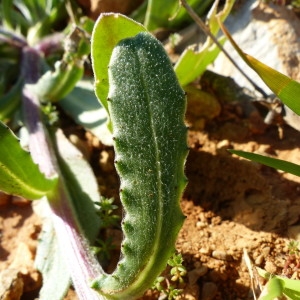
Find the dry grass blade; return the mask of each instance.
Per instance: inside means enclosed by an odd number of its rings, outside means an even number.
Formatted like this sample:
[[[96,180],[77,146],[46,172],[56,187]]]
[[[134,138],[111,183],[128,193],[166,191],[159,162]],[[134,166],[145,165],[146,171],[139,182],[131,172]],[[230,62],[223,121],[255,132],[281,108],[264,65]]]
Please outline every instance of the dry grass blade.
[[[259,275],[258,275],[256,270],[252,263],[250,258],[246,249],[243,249],[243,258],[246,265],[248,269],[250,277],[251,287],[253,295],[254,300],[258,300],[257,295],[261,293],[263,288],[259,280]]]

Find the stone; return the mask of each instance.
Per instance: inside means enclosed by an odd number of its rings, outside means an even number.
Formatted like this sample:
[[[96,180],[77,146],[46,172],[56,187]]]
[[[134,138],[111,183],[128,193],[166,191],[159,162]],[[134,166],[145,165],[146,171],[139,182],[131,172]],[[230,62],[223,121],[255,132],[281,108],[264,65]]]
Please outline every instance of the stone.
[[[33,267],[34,263],[34,254],[32,250],[28,244],[22,242],[18,244],[16,252],[15,257],[10,266],[11,268],[19,270],[19,274],[22,278],[22,282],[24,283],[24,292],[30,292],[36,290],[41,287],[42,283],[42,278],[40,273]]]
[[[225,22],[225,25],[236,42],[243,51],[259,60],[265,64],[290,77],[300,82],[300,20],[294,12],[285,6],[265,4],[260,1],[250,0],[245,2],[235,13],[230,15]],[[240,86],[247,87],[253,91],[253,87],[229,61],[222,52],[212,66],[213,71],[223,75],[233,77]],[[228,40],[224,46],[234,60],[251,78],[257,84],[267,93],[272,93],[255,72],[249,68],[232,47]]]
[[[198,280],[201,276],[203,276],[207,273],[208,269],[206,266],[201,266],[201,267],[193,269],[193,270],[188,272],[188,276],[189,282],[190,285],[194,285]]]
[[[259,266],[263,263],[264,259],[264,254],[263,256],[262,254],[258,256],[255,260],[255,265],[258,266]]]
[[[272,262],[271,261],[267,261],[265,264],[265,265],[264,269],[271,274],[276,274],[277,270],[277,269],[276,265]]]
[[[265,258],[270,254],[271,248],[269,247],[264,247],[261,251],[263,255]]]
[[[232,260],[232,256],[227,254],[225,251],[219,250],[214,250],[212,253],[212,257],[217,259],[226,261],[230,261]]]
[[[1,271],[0,276],[0,299],[3,300],[19,300],[21,297],[23,293],[23,289],[24,285],[22,277],[20,273],[17,269],[11,268]]]

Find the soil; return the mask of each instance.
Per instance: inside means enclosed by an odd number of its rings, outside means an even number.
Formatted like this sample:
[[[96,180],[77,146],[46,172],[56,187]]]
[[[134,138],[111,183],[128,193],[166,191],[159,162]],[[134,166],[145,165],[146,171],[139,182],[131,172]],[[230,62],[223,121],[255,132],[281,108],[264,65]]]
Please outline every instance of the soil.
[[[257,110],[253,108],[251,114],[245,112],[245,106],[237,101],[221,103],[218,113],[211,118],[200,116],[194,101],[188,104],[187,119],[189,126],[188,142],[190,149],[186,164],[186,174],[189,181],[181,201],[181,206],[186,218],[177,240],[176,247],[177,251],[182,254],[187,273],[180,287],[184,290],[180,299],[253,299],[253,291],[257,289],[256,274],[252,286],[249,269],[243,258],[244,252],[248,254],[254,266],[258,266],[274,274],[285,274],[290,277],[298,278],[298,271],[292,269],[293,263],[289,254],[288,244],[293,239],[300,239],[300,178],[242,159],[230,154],[226,149],[240,149],[268,155],[300,164],[300,133],[287,125],[264,125]],[[1,234],[0,263],[1,279],[8,290],[20,291],[21,299],[36,299],[43,279],[33,265],[38,236],[41,228],[40,219],[33,213],[31,202],[15,197],[2,198],[0,210],[0,230]],[[113,166],[113,148],[103,145],[94,137],[72,124],[66,124],[65,133],[70,137],[77,135],[77,146],[85,146],[86,153],[92,163],[98,180],[101,193],[105,196],[118,198],[118,179]],[[142,299],[159,299],[158,293],[149,290]],[[66,299],[77,299],[75,292],[70,290]],[[110,233],[120,237],[122,233],[117,229],[112,229]],[[20,299],[20,297],[10,297],[0,299]]]

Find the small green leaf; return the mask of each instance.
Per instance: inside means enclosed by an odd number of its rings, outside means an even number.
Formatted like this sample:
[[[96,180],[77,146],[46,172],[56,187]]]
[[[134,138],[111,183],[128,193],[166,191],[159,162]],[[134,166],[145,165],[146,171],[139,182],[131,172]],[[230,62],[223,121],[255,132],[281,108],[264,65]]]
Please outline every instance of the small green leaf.
[[[265,288],[266,288],[267,294],[266,294],[259,298],[259,300],[273,300],[278,298],[276,297],[281,297],[283,294],[284,285],[282,280],[276,277],[272,277],[268,282]]]
[[[37,83],[29,85],[42,101],[46,101],[57,102],[71,92],[78,80],[82,78],[84,70],[83,67],[83,61],[78,60],[70,63],[65,63],[64,61],[56,62],[54,71],[48,71],[39,79]]]
[[[215,1],[215,2],[210,11],[207,18],[209,27],[212,34],[216,36],[218,33],[220,29],[219,21],[224,22],[231,11],[232,8],[235,2],[235,0],[226,0],[225,4],[220,12],[216,12],[218,11],[218,7],[219,1]]]
[[[221,50],[213,41],[210,37],[207,37],[206,41],[198,52],[192,49],[194,48],[189,47],[182,53],[174,68],[177,75],[179,81],[182,86],[184,86],[190,83],[198,77],[206,70],[207,66],[213,62],[219,54]],[[235,1],[236,0],[227,0],[223,9],[217,14],[217,7],[218,1],[215,2],[210,11],[207,18],[207,25],[212,35],[217,36],[219,31],[220,27],[218,23],[218,19],[225,20],[230,12]],[[226,41],[225,37],[220,37],[219,42],[222,46]]]
[[[284,289],[283,293],[288,297],[293,300],[300,300],[300,287],[299,285],[300,281],[298,280],[293,280],[298,282],[298,286],[294,289],[292,289],[284,288]]]
[[[261,155],[253,153],[237,150],[227,150],[232,153],[253,161],[281,170],[295,175],[300,177],[300,166],[296,164],[290,162]]]
[[[146,31],[146,28],[140,24],[122,15],[118,14],[107,13],[105,14],[101,14],[94,27],[92,38],[92,43],[91,54],[95,79],[95,93],[102,105],[108,113],[108,106],[107,99],[109,87],[108,76],[108,69],[107,69],[111,56],[113,50],[119,41],[125,38],[132,37],[142,31]]]
[[[295,299],[298,299],[300,295],[300,280],[296,280],[282,277],[280,276],[275,276],[282,280],[284,284],[284,292],[285,294],[288,289],[288,292],[294,291],[295,293],[296,295],[297,293],[298,298]]]
[[[300,116],[300,102],[298,96],[300,93],[300,83],[294,80],[271,68],[254,58],[249,55],[245,54],[251,68],[254,69],[257,73],[268,86],[278,97],[285,104],[296,113]]]
[[[192,21],[185,9],[180,7],[180,4],[178,0],[163,0],[165,1],[157,0],[149,0],[145,17],[144,25],[150,32],[158,28],[177,28],[188,22]],[[189,5],[194,9],[197,14],[202,15],[204,14],[213,0],[188,0]]]
[[[259,267],[256,267],[256,269],[259,275],[260,276],[266,279],[269,279],[271,275],[270,273]]]
[[[1,121],[5,121],[11,117],[18,107],[21,101],[21,91],[23,84],[23,78],[20,76],[18,80],[5,95],[0,98],[0,119]]]
[[[30,199],[39,199],[53,189],[57,182],[57,178],[47,179],[39,170],[38,166],[33,161],[29,152],[23,150],[17,138],[8,127],[0,123],[0,189],[10,194],[15,194]]]
[[[180,57],[176,64],[174,68],[179,81],[182,86],[185,86],[190,83],[198,77],[202,75],[202,73],[206,70],[207,66],[213,62],[216,58],[220,52],[220,49],[215,44],[211,45],[211,43],[205,43],[205,44],[200,51],[196,51],[191,47],[186,48]],[[225,42],[224,38],[220,40],[221,45]]]

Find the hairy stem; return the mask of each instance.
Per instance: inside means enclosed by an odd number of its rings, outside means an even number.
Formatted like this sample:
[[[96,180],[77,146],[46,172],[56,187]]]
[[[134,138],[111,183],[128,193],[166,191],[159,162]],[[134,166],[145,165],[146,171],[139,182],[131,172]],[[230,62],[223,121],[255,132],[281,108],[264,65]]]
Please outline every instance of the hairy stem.
[[[38,164],[41,172],[50,177],[56,174],[56,172],[52,157],[51,148],[49,144],[49,138],[42,121],[41,112],[39,106],[39,99],[30,89],[30,84],[35,84],[39,78],[40,59],[41,60],[39,53],[35,50],[29,47],[24,47],[22,54],[22,64],[21,71],[24,78],[24,85],[22,98],[23,106],[24,120],[30,136],[29,141],[29,148],[34,162]]]

